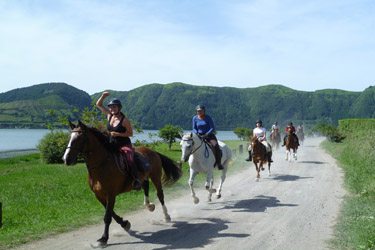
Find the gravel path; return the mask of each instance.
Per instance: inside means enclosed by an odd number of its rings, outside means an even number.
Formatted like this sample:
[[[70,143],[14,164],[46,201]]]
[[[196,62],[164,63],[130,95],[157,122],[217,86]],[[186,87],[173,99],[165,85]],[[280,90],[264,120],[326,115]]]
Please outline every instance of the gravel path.
[[[160,206],[158,202],[155,212],[151,213],[143,209],[125,216],[132,224],[131,233],[126,233],[114,221],[111,225],[107,249],[224,249],[283,249],[288,250],[329,249],[325,241],[332,236],[335,221],[340,209],[340,204],[345,193],[342,187],[343,175],[333,159],[318,146],[323,138],[311,138],[306,140],[304,145],[300,147],[298,154],[298,161],[286,163],[284,147],[274,153],[274,163],[271,168],[271,176],[268,176],[266,171],[261,172],[261,178],[259,182],[255,181],[255,169],[253,165],[229,176],[223,186],[222,199],[215,199],[210,203],[206,202],[207,194],[203,187],[196,187],[197,194],[201,201],[198,205],[193,204],[188,186],[182,196],[173,200],[166,199],[166,204],[172,219],[172,223],[164,223]],[[91,249],[90,244],[95,242],[103,232],[103,223],[74,231],[23,246],[18,249]],[[219,183],[216,177],[215,184]]]

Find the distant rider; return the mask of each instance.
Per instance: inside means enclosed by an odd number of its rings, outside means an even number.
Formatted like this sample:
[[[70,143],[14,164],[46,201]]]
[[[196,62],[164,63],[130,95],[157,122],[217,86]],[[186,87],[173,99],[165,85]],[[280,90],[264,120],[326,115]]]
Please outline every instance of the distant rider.
[[[270,144],[266,141],[266,129],[262,126],[262,122],[261,120],[257,120],[256,123],[256,128],[253,129],[253,136],[257,136],[258,140],[266,147],[268,162],[273,162],[272,157],[272,148]],[[246,161],[250,161],[252,160],[251,149],[251,144],[248,149],[249,155],[249,156],[246,160]]]
[[[272,132],[277,131],[278,134],[279,130],[278,122],[277,121],[272,125],[272,126],[271,130],[272,129],[271,133],[274,133]]]
[[[219,170],[220,170],[224,169],[221,163],[222,152],[219,146],[218,141],[214,133],[215,129],[214,123],[212,119],[209,115],[206,114],[206,110],[204,105],[197,105],[196,108],[197,115],[194,116],[192,122],[193,120],[193,132],[199,136],[200,137],[210,142],[215,151],[216,159],[216,165],[217,165]]]
[[[291,121],[285,129],[285,133],[286,133],[283,140],[283,145],[281,146],[285,146],[286,142],[286,137],[287,139],[288,135],[289,128],[291,128],[292,135],[295,139],[298,145],[299,146],[300,146],[298,137],[295,133],[296,131],[295,127],[294,127],[292,122]]]
[[[133,136],[133,132],[132,127],[129,120],[121,111],[122,105],[119,99],[115,98],[111,99],[107,105],[108,109],[103,105],[103,100],[111,94],[108,92],[103,92],[101,96],[98,100],[96,104],[99,109],[107,115],[107,119],[108,121],[107,125],[107,129],[110,133],[111,139],[119,148],[120,152],[124,154],[128,164],[129,164],[134,179],[133,184],[133,189],[139,191],[141,188],[141,184],[138,178],[138,172],[137,167],[134,161],[134,149],[132,145],[131,141],[129,137]]]

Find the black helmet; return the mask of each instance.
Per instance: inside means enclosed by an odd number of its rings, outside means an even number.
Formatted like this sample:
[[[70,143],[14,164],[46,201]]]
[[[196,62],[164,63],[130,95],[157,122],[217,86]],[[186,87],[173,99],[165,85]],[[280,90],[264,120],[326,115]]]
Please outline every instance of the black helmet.
[[[196,106],[196,111],[203,110],[205,111],[206,110],[204,105],[199,104],[199,105]]]
[[[291,126],[294,124],[291,122],[290,121],[288,125]]]
[[[107,106],[114,105],[118,105],[122,107],[121,101],[120,100],[116,98],[112,98],[108,103]]]
[[[257,120],[256,123],[258,123],[262,124],[262,121],[261,120]]]
[[[274,124],[278,124],[277,120],[276,122],[275,120]]]

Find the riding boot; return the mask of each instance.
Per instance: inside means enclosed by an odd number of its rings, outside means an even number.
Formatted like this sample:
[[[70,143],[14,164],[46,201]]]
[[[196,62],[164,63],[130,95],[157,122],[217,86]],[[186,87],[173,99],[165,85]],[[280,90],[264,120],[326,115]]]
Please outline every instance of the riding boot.
[[[268,152],[267,155],[268,161],[269,163],[273,162],[272,157],[272,152]]]
[[[216,156],[216,165],[217,165],[219,170],[223,170],[224,168],[221,163],[222,152],[218,144],[215,146]]]
[[[252,161],[252,155],[251,151],[248,151],[249,157],[244,160],[248,161]]]
[[[138,178],[138,172],[137,167],[135,162],[133,161],[132,165],[131,166],[131,170],[134,180],[132,184],[134,190],[139,191],[141,190],[141,184]]]
[[[286,136],[285,138],[284,136],[283,143],[282,147],[284,147],[286,143]]]

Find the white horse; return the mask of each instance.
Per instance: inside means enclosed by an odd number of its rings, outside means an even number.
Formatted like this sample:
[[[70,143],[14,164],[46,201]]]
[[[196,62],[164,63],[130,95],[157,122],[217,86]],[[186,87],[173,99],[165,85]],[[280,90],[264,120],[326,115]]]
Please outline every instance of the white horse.
[[[188,133],[190,134],[181,135],[182,140],[180,144],[182,149],[182,155],[181,160],[184,162],[189,161],[190,170],[190,174],[189,185],[191,190],[191,194],[193,198],[195,204],[199,203],[199,200],[195,193],[193,188],[193,184],[194,180],[198,173],[206,173],[206,180],[205,187],[209,194],[208,197],[208,201],[211,201],[212,193],[216,193],[216,197],[220,199],[221,195],[222,185],[225,180],[229,162],[231,158],[231,153],[229,148],[222,142],[218,141],[220,148],[222,151],[222,156],[221,161],[224,168],[223,170],[217,170],[222,172],[221,178],[220,180],[220,184],[217,191],[213,188],[213,174],[214,166],[216,161],[213,152],[207,143],[206,143],[194,133]]]

